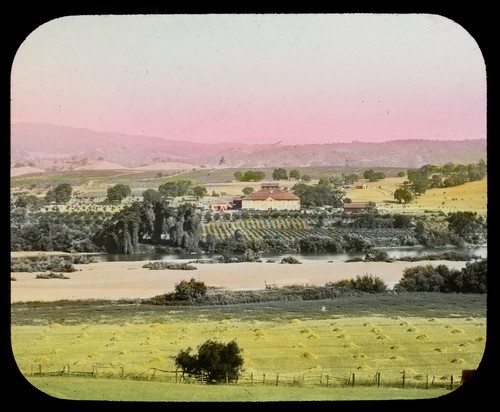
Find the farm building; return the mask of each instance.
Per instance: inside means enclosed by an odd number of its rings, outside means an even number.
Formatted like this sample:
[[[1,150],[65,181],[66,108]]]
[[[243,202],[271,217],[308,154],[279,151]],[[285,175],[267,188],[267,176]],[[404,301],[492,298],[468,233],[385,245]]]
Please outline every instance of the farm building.
[[[344,206],[344,212],[351,213],[358,213],[365,212],[369,210],[372,204],[369,202],[352,202],[350,203],[344,203],[343,208]]]
[[[230,202],[223,199],[222,198],[218,198],[218,199],[210,203],[210,208],[211,212],[223,212],[227,210],[232,208],[232,206]]]
[[[300,198],[293,194],[279,189],[279,185],[273,182],[271,183],[263,183],[260,190],[245,196],[242,200],[242,209],[267,210],[271,209],[276,210],[300,210]]]

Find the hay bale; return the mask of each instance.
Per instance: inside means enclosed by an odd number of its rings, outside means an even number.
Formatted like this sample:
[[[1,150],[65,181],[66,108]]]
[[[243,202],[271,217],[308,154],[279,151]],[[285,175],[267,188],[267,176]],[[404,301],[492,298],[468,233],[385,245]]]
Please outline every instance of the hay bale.
[[[423,334],[424,335],[420,335],[415,338],[419,340],[422,341],[430,341],[430,339],[427,335]]]
[[[300,319],[295,318],[293,319],[292,319],[288,322],[293,324],[297,324],[301,323],[301,320]]]
[[[465,360],[462,358],[455,358],[450,361],[450,362],[456,364],[461,364],[465,363]]]
[[[318,357],[312,353],[308,351],[306,351],[300,354],[301,359],[302,358],[309,359],[315,359]]]
[[[412,328],[407,329],[407,332],[415,332],[418,330],[414,327],[410,327]]]
[[[311,334],[311,330],[306,328],[307,329],[303,329],[299,332],[302,334]]]

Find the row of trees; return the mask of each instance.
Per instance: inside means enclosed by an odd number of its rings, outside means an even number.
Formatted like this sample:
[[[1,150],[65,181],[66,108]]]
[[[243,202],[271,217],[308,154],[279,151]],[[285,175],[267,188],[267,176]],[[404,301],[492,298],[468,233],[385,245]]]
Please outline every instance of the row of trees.
[[[428,189],[437,188],[442,188],[451,187],[464,184],[468,182],[477,181],[481,180],[486,177],[487,171],[487,167],[485,162],[482,158],[478,163],[472,164],[457,164],[449,163],[442,166],[434,165],[425,165],[417,169],[408,169],[407,174],[411,192],[416,195],[424,194]]]
[[[394,290],[398,292],[431,292],[454,293],[477,293],[482,294],[487,292],[487,259],[483,259],[475,262],[468,262],[464,268],[460,270],[452,269],[445,265],[421,265],[405,269],[403,273],[402,279],[395,285]]]

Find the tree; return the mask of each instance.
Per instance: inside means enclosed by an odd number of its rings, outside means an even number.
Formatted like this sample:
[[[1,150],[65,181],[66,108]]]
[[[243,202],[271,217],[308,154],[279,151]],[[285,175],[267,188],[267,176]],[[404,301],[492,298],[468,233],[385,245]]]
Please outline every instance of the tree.
[[[130,196],[132,192],[130,186],[123,184],[120,183],[113,186],[107,189],[107,197],[108,201],[112,202],[116,202],[120,203],[122,200],[128,196]]]
[[[158,191],[154,189],[147,189],[142,193],[143,201],[150,204],[154,204],[162,201],[162,199]]]
[[[417,195],[424,194],[428,188],[429,184],[428,171],[427,169],[409,169],[407,173],[408,173],[408,178],[411,184],[411,189],[413,193]]]
[[[461,237],[467,240],[480,228],[481,224],[477,216],[477,212],[465,211],[460,211],[458,212],[450,213],[446,220],[448,221],[448,227],[451,231],[455,233]]]
[[[240,178],[240,181],[248,182],[251,181],[260,181],[264,179],[265,177],[265,173],[261,171],[257,171],[249,170],[242,174]]]
[[[233,172],[235,173],[233,174],[235,178],[237,181],[241,181],[241,180],[243,173],[240,171],[235,171],[237,172]]]
[[[45,200],[47,203],[54,202],[57,204],[64,204],[68,202],[71,198],[72,193],[73,189],[69,183],[60,183],[55,188],[48,191],[45,197]]]
[[[368,169],[370,170],[365,170],[363,177],[371,182],[375,182],[380,180],[385,179],[385,174],[382,172],[376,172],[372,169]]]
[[[343,205],[343,201],[344,193],[340,190],[335,189],[332,184],[315,185],[313,186],[302,183],[296,183],[292,189],[293,193],[300,198],[301,205],[305,207],[314,207],[323,206],[342,207]]]
[[[273,180],[287,180],[288,178],[286,170],[282,168],[278,168],[273,170]]]
[[[405,176],[405,172],[403,171],[401,171],[397,173],[397,177],[403,177]]]
[[[344,180],[344,184],[348,185],[351,184],[352,184],[359,180],[359,179],[358,175],[353,173],[354,174],[343,174],[342,176]]]
[[[308,175],[303,175],[301,179],[304,182],[309,182],[313,179]]]
[[[294,169],[289,172],[289,177],[292,179],[299,180],[300,178],[300,172],[296,169]]]
[[[235,339],[226,344],[211,339],[198,346],[198,354],[191,354],[192,348],[190,347],[185,350],[181,350],[174,358],[175,365],[182,370],[182,376],[186,374],[198,377],[201,375],[205,378],[207,383],[214,384],[227,381],[233,382],[238,380],[242,372],[244,361],[242,350],[237,344]]]
[[[413,201],[413,195],[410,191],[410,190],[405,187],[399,187],[394,193],[394,199],[399,203],[409,203]]]
[[[167,198],[175,197],[184,196],[188,194],[191,187],[191,181],[186,179],[178,179],[178,180],[166,182],[159,186],[158,190],[162,197]]]
[[[191,188],[191,192],[196,198],[198,200],[202,198],[207,195],[207,190],[205,186],[201,184],[197,184],[199,185],[196,185]]]
[[[242,191],[244,195],[248,195],[254,192],[254,188],[250,187],[244,187],[242,190]]]

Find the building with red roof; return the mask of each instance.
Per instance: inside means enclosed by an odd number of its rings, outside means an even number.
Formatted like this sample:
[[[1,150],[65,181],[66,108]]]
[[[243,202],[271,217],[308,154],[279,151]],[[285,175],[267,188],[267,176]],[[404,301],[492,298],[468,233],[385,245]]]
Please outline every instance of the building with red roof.
[[[300,210],[300,198],[292,193],[279,189],[279,184],[274,182],[269,183],[262,183],[261,189],[244,197],[242,200],[242,209],[263,210]]]

